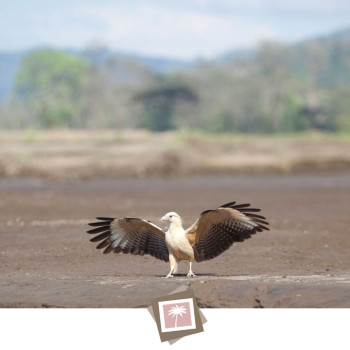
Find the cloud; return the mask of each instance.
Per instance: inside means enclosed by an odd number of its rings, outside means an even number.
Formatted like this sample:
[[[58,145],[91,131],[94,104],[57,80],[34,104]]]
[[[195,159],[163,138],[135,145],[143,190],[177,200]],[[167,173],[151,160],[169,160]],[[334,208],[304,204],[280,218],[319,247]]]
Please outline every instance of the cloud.
[[[290,12],[297,13],[301,15],[310,14],[318,15],[325,14],[329,15],[336,14],[343,14],[344,11],[349,13],[350,9],[350,2],[347,0],[321,0],[323,1],[315,0],[292,0],[294,1],[286,0],[247,0],[243,1],[239,0],[193,0],[189,2],[196,5],[196,7],[204,10],[231,11],[256,11],[274,13],[282,12],[285,13]],[[179,0],[176,2],[185,5],[189,3],[184,0]]]
[[[42,0],[34,0],[28,3],[15,0],[1,7],[2,17],[0,24],[0,49],[12,48],[12,49],[42,45],[82,48],[92,41],[103,43],[115,49],[152,56],[168,56],[186,59],[198,57],[209,57],[236,48],[252,47],[261,39],[297,40],[350,25],[350,0],[293,0],[215,0],[133,0],[113,2],[106,0],[65,0],[46,2]]]
[[[245,47],[254,45],[257,41],[263,38],[276,36],[273,30],[267,26],[249,19],[233,15],[226,16],[222,14],[190,10],[185,7],[173,8],[146,3],[132,3],[126,4],[89,4],[78,7],[70,12],[68,16],[61,12],[51,13],[48,25],[39,26],[46,22],[42,20],[35,21],[40,25],[36,28],[37,36],[44,42],[50,42],[53,36],[59,45],[74,46],[94,40],[100,41],[117,49],[149,55],[156,55],[169,56],[186,59],[201,56],[209,57],[234,47]]]

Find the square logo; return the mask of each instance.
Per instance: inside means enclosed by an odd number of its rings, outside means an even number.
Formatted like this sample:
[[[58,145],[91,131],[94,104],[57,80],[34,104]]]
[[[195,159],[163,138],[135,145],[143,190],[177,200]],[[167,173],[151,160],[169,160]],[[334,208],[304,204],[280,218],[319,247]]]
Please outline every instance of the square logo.
[[[200,311],[196,302],[196,299],[191,288],[183,291],[166,295],[157,299],[154,299],[151,306],[153,316],[157,324],[159,334],[162,342],[165,341],[173,342],[185,336],[201,332],[203,332],[203,320],[206,321],[204,317]]]
[[[163,301],[158,303],[160,319],[161,327],[162,332],[168,332],[185,330],[194,329],[196,328],[196,322],[194,313],[193,298],[188,298],[186,299],[182,299],[167,301]]]

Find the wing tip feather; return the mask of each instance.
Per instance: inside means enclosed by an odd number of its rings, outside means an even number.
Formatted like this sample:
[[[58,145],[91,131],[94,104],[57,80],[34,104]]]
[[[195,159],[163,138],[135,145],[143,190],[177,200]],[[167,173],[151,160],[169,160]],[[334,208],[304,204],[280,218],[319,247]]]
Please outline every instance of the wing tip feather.
[[[97,220],[107,221],[111,221],[110,222],[114,220],[116,218],[106,217],[96,217]]]

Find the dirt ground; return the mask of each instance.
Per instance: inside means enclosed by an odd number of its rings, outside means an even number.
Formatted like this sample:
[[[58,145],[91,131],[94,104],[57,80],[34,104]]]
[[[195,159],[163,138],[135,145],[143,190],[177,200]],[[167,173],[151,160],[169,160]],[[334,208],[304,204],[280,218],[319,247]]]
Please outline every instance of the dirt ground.
[[[200,307],[264,307],[277,308],[319,307],[324,308],[350,307],[350,173],[333,175],[262,175],[206,176],[166,179],[108,179],[55,181],[40,179],[0,179],[0,307],[147,307],[152,299],[166,294],[183,285],[193,288]],[[169,265],[148,256],[136,256],[120,254],[103,255],[89,240],[87,223],[93,221],[96,216],[124,217],[129,216],[147,218],[161,226],[160,217],[170,210],[178,211],[184,220],[184,226],[190,225],[203,210],[214,208],[229,201],[247,203],[260,208],[271,224],[271,231],[259,233],[243,243],[236,244],[214,260],[194,264],[193,268],[198,277],[187,278],[188,263],[180,263],[180,276],[167,280],[160,278],[168,273]]]
[[[350,137],[345,135],[317,133],[290,135],[199,135],[195,133],[168,132],[158,133],[150,133],[143,130],[130,130],[126,131],[104,130],[89,131],[77,130],[53,130],[47,131],[28,130],[24,131],[0,131],[0,178],[29,177],[44,178],[54,180],[69,180],[131,177],[135,178],[192,176],[224,174],[229,175],[242,173],[261,174],[286,174],[305,173],[350,172]]]

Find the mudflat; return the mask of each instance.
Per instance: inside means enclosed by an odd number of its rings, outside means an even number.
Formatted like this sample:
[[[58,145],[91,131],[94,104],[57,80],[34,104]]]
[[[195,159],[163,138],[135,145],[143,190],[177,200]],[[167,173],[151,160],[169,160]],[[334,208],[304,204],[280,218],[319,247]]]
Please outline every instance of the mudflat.
[[[33,178],[0,179],[0,307],[79,307],[83,308],[112,307],[147,307],[153,298],[165,295],[180,286],[187,286],[193,289],[200,307],[220,307],[321,308],[350,307],[350,173],[323,175],[267,175],[197,176],[164,179],[140,179],[135,178],[74,180],[61,181]],[[202,211],[213,208],[230,201],[245,203],[260,208],[270,223],[270,231],[259,233],[244,242],[234,244],[231,248],[215,259],[192,265],[197,277],[187,278],[188,263],[181,262],[178,276],[171,279],[161,279],[169,272],[169,265],[150,256],[135,256],[127,254],[102,254],[89,239],[87,224],[99,216],[146,218],[161,226],[160,218],[168,211],[176,211],[182,216],[185,227],[190,226]]]

